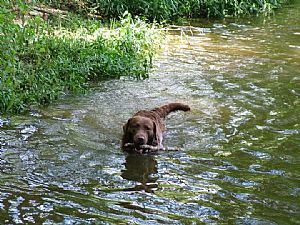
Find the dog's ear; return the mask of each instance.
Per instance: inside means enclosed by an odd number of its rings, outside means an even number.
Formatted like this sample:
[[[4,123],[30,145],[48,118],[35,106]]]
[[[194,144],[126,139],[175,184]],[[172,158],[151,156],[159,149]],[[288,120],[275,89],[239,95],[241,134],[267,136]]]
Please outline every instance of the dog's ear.
[[[162,147],[162,132],[160,126],[156,123],[158,122],[153,122],[154,130],[154,138],[153,142],[156,143],[154,144],[160,147]]]
[[[132,138],[131,137],[131,136],[128,131],[128,127],[130,123],[130,119],[129,119],[126,124],[123,125],[123,130],[122,145],[123,150],[125,146],[125,144],[130,143]]]
[[[123,125],[123,133],[125,134],[128,128],[128,121],[127,123]]]
[[[126,124],[123,125],[123,130],[124,134],[126,134],[128,129],[129,124],[131,120],[132,119],[129,119]]]

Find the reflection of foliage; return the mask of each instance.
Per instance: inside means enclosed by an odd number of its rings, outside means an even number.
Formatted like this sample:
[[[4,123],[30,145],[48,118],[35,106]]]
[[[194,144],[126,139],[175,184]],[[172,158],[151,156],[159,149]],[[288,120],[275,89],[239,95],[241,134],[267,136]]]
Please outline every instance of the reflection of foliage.
[[[186,0],[182,1],[176,0],[151,0],[147,1],[143,0],[87,0],[72,0],[63,2],[59,0],[53,0],[51,3],[57,7],[64,7],[83,12],[90,12],[98,14],[105,17],[118,17],[128,10],[131,14],[136,15],[144,16],[150,19],[163,20],[167,20],[182,17],[212,17],[227,16],[271,11],[279,6],[287,0],[284,0],[239,0]],[[46,3],[48,2],[45,0],[39,0]]]
[[[67,91],[78,92],[83,91],[88,80],[114,78],[122,76],[130,76],[138,78],[147,78],[155,48],[154,35],[157,31],[140,20],[132,18],[128,13],[118,22],[112,22],[110,28],[106,28],[98,21],[84,19],[75,15],[51,16],[51,20],[43,20],[40,16],[28,17],[31,8],[22,1],[15,3],[8,1],[0,0],[1,4],[0,13],[0,67],[1,71],[0,84],[0,112],[14,112],[26,110],[31,105],[48,103]]]

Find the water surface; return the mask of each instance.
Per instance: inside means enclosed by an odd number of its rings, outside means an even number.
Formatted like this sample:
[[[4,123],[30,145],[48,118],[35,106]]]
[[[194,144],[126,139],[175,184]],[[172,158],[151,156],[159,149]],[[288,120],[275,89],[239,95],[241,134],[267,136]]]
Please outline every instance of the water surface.
[[[170,27],[170,33],[161,53],[155,61],[153,72],[148,80],[136,81],[125,79],[97,83],[88,95],[73,97],[68,96],[47,107],[23,116],[15,116],[7,119],[0,117],[0,224],[300,224],[300,30],[300,4],[296,3],[269,17],[257,17],[234,20],[206,21],[191,21],[190,25]],[[157,106],[171,101],[179,101],[191,105],[192,113],[172,113],[168,118],[164,145],[182,147],[182,152],[160,152],[154,155],[128,155],[120,151],[120,140],[122,133],[122,126],[131,115],[138,110]]]

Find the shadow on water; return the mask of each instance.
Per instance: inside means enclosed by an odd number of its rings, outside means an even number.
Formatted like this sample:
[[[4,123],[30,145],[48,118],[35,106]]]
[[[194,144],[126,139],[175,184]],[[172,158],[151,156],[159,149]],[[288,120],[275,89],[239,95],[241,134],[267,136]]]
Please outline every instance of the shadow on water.
[[[139,183],[139,184],[132,188],[125,189],[124,191],[144,191],[152,193],[158,186],[156,182],[158,178],[159,177],[155,177],[155,174],[157,174],[157,163],[153,156],[149,155],[142,155],[128,154],[130,155],[126,156],[125,168],[122,172],[121,177],[130,181],[134,181]]]
[[[15,116],[8,119],[0,118],[0,224],[220,224],[300,224],[299,152],[300,146],[300,26],[300,5],[296,2],[293,6],[279,11],[273,16],[216,21],[212,23],[205,21],[191,21],[191,26],[174,26],[155,63],[155,67],[149,79],[142,81],[135,81],[124,79],[106,81],[95,85],[92,92],[83,96],[65,97],[54,104],[25,116]],[[160,152],[155,155],[128,155],[120,151],[121,127],[133,113],[141,109],[150,108],[172,101],[179,101],[189,104],[193,110],[188,113],[174,113],[167,118],[167,130],[164,141],[165,146],[177,146],[185,150],[177,152]]]

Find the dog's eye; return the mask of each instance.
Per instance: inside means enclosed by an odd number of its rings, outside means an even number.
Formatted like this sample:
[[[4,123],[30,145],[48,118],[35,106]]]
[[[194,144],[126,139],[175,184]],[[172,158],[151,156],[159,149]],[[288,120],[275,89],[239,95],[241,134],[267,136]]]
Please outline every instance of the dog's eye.
[[[130,127],[135,128],[139,128],[141,126],[138,124],[134,124]]]
[[[147,126],[144,128],[147,130],[151,130],[151,127]]]

